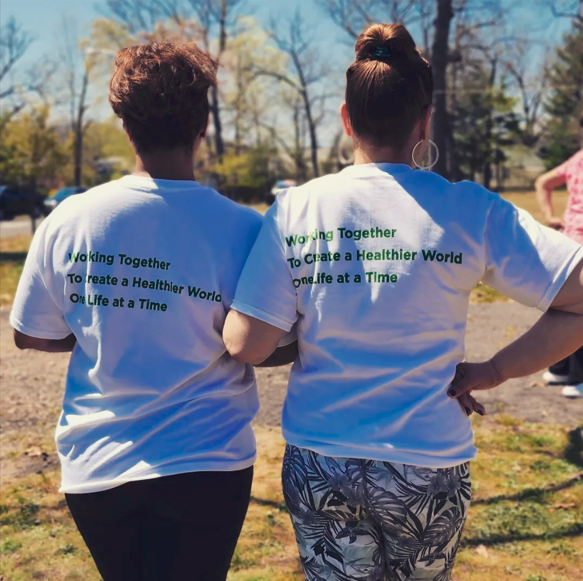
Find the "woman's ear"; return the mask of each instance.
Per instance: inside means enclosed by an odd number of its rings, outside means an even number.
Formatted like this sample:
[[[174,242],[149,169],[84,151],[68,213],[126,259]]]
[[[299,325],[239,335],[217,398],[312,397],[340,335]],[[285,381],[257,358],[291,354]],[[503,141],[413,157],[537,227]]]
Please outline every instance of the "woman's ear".
[[[347,108],[345,101],[340,108],[340,114],[344,130],[349,137],[353,137],[353,132]]]

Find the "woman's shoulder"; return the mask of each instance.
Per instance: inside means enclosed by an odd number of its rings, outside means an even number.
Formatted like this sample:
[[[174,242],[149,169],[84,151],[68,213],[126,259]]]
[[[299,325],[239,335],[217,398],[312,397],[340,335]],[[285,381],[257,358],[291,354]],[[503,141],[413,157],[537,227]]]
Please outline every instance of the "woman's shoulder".
[[[500,194],[493,192],[477,182],[466,180],[455,182],[450,181],[436,173],[430,172],[416,171],[412,173],[412,178],[420,185],[424,187],[434,195],[438,196],[440,195],[452,202],[463,206],[476,205],[486,207],[490,207],[500,200],[502,200]]]
[[[294,207],[303,201],[307,202],[311,195],[335,190],[342,179],[340,172],[335,174],[329,174],[322,176],[316,177],[301,185],[291,187],[279,193],[277,197],[277,202],[280,207],[289,204],[293,199]]]

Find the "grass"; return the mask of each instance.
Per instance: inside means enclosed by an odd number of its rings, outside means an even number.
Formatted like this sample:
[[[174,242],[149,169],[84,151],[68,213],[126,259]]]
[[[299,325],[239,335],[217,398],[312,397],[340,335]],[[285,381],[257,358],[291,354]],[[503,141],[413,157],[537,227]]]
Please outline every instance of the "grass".
[[[454,575],[454,581],[573,581],[580,578],[580,567],[583,557],[583,461],[580,449],[568,454],[569,435],[565,427],[524,423],[511,417],[502,415],[486,425],[479,417],[475,422],[479,458],[472,465],[473,501]],[[9,581],[31,581],[37,579],[99,581],[99,576],[58,492],[58,472],[35,474],[12,483],[0,492],[0,526],[2,530],[0,549],[0,576]],[[293,533],[283,501],[280,483],[280,467],[284,444],[278,431],[258,427],[257,432],[259,455],[248,516],[232,564],[229,581],[302,581]]]
[[[8,305],[12,304],[20,276],[24,265],[24,261],[2,261],[0,264],[0,306]],[[0,238],[0,253],[14,253],[27,252],[33,236],[27,235],[17,236],[5,238]]]
[[[503,193],[502,196],[503,197],[518,207],[526,210],[536,219],[542,222],[544,221],[544,217],[539,207],[534,192],[513,192]],[[553,200],[556,214],[561,217],[564,213],[567,205],[568,193],[566,190],[557,190],[553,196]]]

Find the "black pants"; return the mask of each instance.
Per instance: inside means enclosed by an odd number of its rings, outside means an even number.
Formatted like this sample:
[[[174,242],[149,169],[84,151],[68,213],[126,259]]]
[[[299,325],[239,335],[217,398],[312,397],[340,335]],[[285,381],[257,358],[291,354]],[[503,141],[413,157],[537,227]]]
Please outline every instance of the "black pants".
[[[133,482],[102,492],[82,494],[66,494],[66,499],[74,520],[94,559],[103,581],[225,581],[248,507],[254,468],[236,472],[197,472]]]
[[[577,384],[583,382],[583,347],[567,358],[550,367],[549,370],[553,373],[560,375],[570,376],[570,383]]]

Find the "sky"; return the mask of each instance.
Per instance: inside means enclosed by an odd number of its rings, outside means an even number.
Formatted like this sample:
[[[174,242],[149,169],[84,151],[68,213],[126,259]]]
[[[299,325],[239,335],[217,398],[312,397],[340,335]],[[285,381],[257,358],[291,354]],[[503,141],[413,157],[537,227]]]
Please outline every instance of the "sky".
[[[90,24],[94,19],[102,16],[98,6],[105,3],[96,0],[0,0],[0,22],[3,23],[12,16],[36,39],[22,63],[32,62],[46,54],[55,53],[59,38],[59,34],[63,19],[65,17],[74,19],[78,25],[81,38],[88,32]],[[346,48],[340,40],[344,33],[332,22],[326,18],[315,0],[245,0],[246,11],[268,25],[272,17],[283,19],[288,15],[292,15],[296,8],[300,9],[320,37],[329,36],[333,44]],[[351,52],[347,51],[348,59]]]
[[[46,56],[57,58],[59,44],[62,40],[61,28],[64,17],[75,20],[80,38],[87,35],[91,22],[102,15],[97,7],[104,2],[97,0],[0,0],[0,24],[12,16],[36,39],[19,65],[24,68]],[[245,12],[252,15],[267,26],[273,17],[282,21],[297,9],[301,10],[322,50],[330,53],[340,75],[350,61],[352,52],[345,33],[337,27],[323,11],[316,0],[244,0]],[[545,0],[526,0],[518,4],[513,0],[498,0],[513,5],[513,14],[510,25],[514,30],[537,40],[531,63],[534,69],[541,67],[545,57],[552,53],[552,47],[558,43],[569,26],[568,20],[552,18],[550,11],[544,7]],[[92,113],[95,118],[103,118],[111,114],[106,101],[103,97],[93,108]],[[330,141],[337,123],[336,115],[330,115],[329,126],[324,131],[328,137],[322,141]],[[331,103],[331,109],[336,109],[340,101],[340,96],[337,103]],[[415,37],[414,27],[412,32]]]

